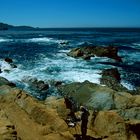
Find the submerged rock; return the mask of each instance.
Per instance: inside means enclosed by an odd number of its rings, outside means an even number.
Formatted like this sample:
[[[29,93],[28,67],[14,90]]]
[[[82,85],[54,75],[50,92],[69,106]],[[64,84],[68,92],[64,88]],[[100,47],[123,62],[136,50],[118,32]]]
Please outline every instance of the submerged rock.
[[[99,57],[107,57],[113,59],[114,59],[118,62],[122,62],[122,60],[120,56],[118,56],[118,49],[115,47],[110,46],[108,47],[98,47],[95,46],[91,47],[87,47],[75,48],[70,51],[67,55],[75,58],[83,58],[81,57],[86,58],[90,59],[88,58],[90,57],[94,57],[95,55]]]

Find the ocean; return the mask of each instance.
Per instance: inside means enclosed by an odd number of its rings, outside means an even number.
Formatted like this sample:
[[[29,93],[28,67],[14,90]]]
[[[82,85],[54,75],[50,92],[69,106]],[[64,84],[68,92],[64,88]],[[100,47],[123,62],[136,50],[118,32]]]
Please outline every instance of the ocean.
[[[32,95],[38,96],[31,89],[26,79],[31,78],[36,78],[47,82],[54,80],[58,81],[62,81],[66,83],[77,82],[82,82],[86,80],[91,82],[100,84],[101,73],[103,69],[112,68],[117,68],[121,74],[121,83],[126,87],[131,90],[137,88],[135,87],[140,87],[140,29],[136,28],[70,28],[68,29],[64,28],[60,29],[47,29],[27,31],[0,31],[0,67],[3,72],[0,75],[17,84],[21,88],[27,91]],[[105,57],[93,57],[91,60],[87,61],[81,59],[77,59],[67,56],[66,52],[69,52],[72,48],[86,46],[107,46],[112,45],[119,49],[119,55],[122,57],[123,63],[117,63],[113,60]],[[17,67],[13,69],[3,59],[7,57],[12,58]]]

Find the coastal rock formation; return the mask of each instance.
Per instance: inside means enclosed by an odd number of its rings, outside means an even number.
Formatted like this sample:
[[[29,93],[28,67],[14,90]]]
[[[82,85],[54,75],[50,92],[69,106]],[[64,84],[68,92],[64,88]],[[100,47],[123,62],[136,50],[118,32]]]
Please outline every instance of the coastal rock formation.
[[[36,78],[31,77],[29,76],[30,77],[26,77],[22,80],[26,83],[27,83],[35,89],[39,90],[40,91],[47,91],[49,89],[49,85],[45,82],[41,80],[39,80]]]
[[[106,57],[116,60],[118,62],[122,62],[122,60],[120,56],[118,56],[118,49],[115,47],[110,46],[108,47],[98,47],[95,46],[91,47],[87,47],[75,48],[70,51],[67,55],[75,58],[80,58],[87,59],[87,57],[89,61],[90,57],[94,57],[95,55],[99,57]]]
[[[105,110],[118,109],[123,110],[121,109],[126,109],[126,113],[128,108],[133,110],[135,107],[137,111],[135,111],[137,115],[137,118],[139,118],[137,113],[139,112],[139,108],[140,106],[139,101],[140,95],[131,95],[130,93],[126,92],[118,92],[114,90],[113,90],[106,86],[102,86],[86,81],[82,83],[73,83],[65,85],[60,86],[59,89],[59,90],[63,96],[71,97],[74,101],[75,102],[75,106],[80,105],[86,105],[88,108],[100,110]],[[122,116],[129,116],[128,113],[126,114],[122,114]],[[135,118],[133,113],[133,116],[130,118]]]
[[[117,68],[112,68],[110,69],[106,69],[102,71],[102,77],[100,79],[100,84],[105,85],[114,90],[119,91],[128,91],[124,86],[120,84],[121,78],[120,74]]]
[[[8,85],[12,87],[13,87],[17,86],[13,83],[4,78],[5,77],[0,77],[0,86],[4,85]]]
[[[56,140],[56,136],[58,140],[71,140],[80,139],[81,133],[81,122],[78,122],[75,127],[68,127],[66,120],[67,117],[70,112],[66,105],[65,99],[62,97],[49,97],[43,101],[39,101],[30,96],[26,92],[21,90],[16,87],[13,88],[3,83],[0,87],[0,139],[3,140],[7,139],[14,140]],[[88,119],[87,134],[87,140],[135,140],[139,140],[140,136],[139,134],[140,126],[140,95],[132,95],[126,92],[117,92],[107,87],[91,83],[87,81],[82,83],[73,83],[71,84],[58,86],[64,96],[73,98],[76,103],[75,105],[86,105],[89,109],[90,115]],[[79,111],[74,113],[78,117],[80,114],[78,106],[76,111]]]
[[[39,80],[36,78],[28,76],[29,77],[24,77],[23,82],[28,84],[29,85],[31,90],[33,90],[35,94],[34,95],[34,96],[40,98],[38,99],[44,100],[48,95],[49,84],[47,82],[40,80]]]
[[[103,70],[102,75],[102,77],[108,77],[113,79],[117,81],[118,82],[120,82],[121,79],[120,74],[117,68],[110,68],[112,69],[107,69]]]
[[[13,68],[17,68],[18,67],[14,64],[12,59],[7,57],[8,58],[3,59],[0,64],[0,73],[5,72],[10,72]]]
[[[94,84],[88,81],[84,81],[86,82],[80,83],[77,82],[69,84],[60,86],[59,89],[60,93],[64,96],[70,97],[74,100],[75,104],[75,106],[84,105],[88,106],[89,108],[93,109],[93,107],[100,110],[105,109],[109,110],[110,109],[114,108],[113,99],[113,93],[115,92],[107,87],[105,87],[95,84]]]
[[[128,126],[123,118],[119,116],[116,112],[112,111],[100,111],[97,115],[95,119],[94,120],[94,121],[91,119],[92,120],[90,124],[90,129],[91,129],[96,132],[96,135],[100,136],[106,140],[137,140],[138,138],[137,139],[137,135],[136,133],[131,131],[131,130]]]
[[[61,114],[60,112],[58,116],[57,110],[50,106],[50,107],[33,98],[23,91],[20,91],[22,90],[16,88],[12,88],[6,85],[2,85],[4,86],[0,86],[0,109],[8,116],[8,120],[12,120],[10,121],[15,125],[17,133],[18,134],[20,135],[21,139],[25,140],[29,140],[33,139],[38,140],[46,140],[50,136],[50,140],[55,138],[56,134],[59,135],[60,133],[64,133],[64,134],[59,136],[59,137],[63,139],[66,137],[65,134],[68,131],[68,127],[65,121],[59,116]],[[74,137],[72,135],[68,133],[69,137],[68,140]],[[30,133],[30,130],[32,130],[32,133]],[[60,108],[59,113],[61,110]]]
[[[20,140],[20,139],[17,134],[17,132],[15,128],[15,125],[12,124],[5,113],[3,110],[0,110],[0,140],[7,140],[5,139],[9,140],[7,139],[12,140]]]
[[[8,63],[13,63],[13,60],[12,59],[7,57],[8,58],[3,59]]]

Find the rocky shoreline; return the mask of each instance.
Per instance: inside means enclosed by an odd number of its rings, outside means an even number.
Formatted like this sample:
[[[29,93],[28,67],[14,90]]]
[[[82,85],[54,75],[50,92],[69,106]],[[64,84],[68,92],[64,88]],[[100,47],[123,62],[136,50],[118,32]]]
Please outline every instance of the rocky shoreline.
[[[139,134],[140,126],[140,95],[133,95],[125,91],[116,91],[106,86],[99,85],[86,81],[82,83],[73,83],[65,85],[59,85],[58,89],[62,96],[56,97],[51,96],[47,98],[43,101],[39,101],[24,91],[16,87],[10,86],[7,82],[3,82],[1,77],[0,86],[0,139],[3,140],[7,139],[14,140],[32,140],[30,139],[38,140],[55,140],[56,138],[62,140],[71,140],[80,139],[81,132],[80,129],[80,122],[73,128],[67,126],[66,119],[70,112],[65,103],[65,97],[70,98],[75,108],[75,114],[79,114],[79,106],[82,105],[86,106],[90,110],[90,115],[88,121],[87,140],[139,140],[140,136]]]
[[[43,81],[36,79],[29,78],[27,82],[30,82],[31,86],[41,93],[45,97],[44,100],[40,101],[31,96],[25,91],[24,91],[19,88],[13,83],[2,77],[0,77],[0,140],[57,140],[77,140],[81,140],[81,121],[77,123],[75,127],[69,127],[66,120],[71,111],[71,109],[67,106],[65,98],[69,100],[73,107],[72,108],[76,116],[79,117],[80,113],[80,106],[86,106],[89,110],[90,115],[88,119],[87,131],[87,135],[86,140],[140,140],[140,94],[139,90],[135,91],[130,91],[124,87],[120,84],[121,78],[119,71],[115,68],[110,69],[106,69],[102,72],[102,76],[100,80],[100,85],[86,81],[81,83],[77,82],[65,84],[60,81],[53,81],[49,84]],[[108,57],[113,59],[119,63],[123,61],[117,54],[118,50],[113,47],[99,48],[99,51],[96,47],[92,48],[88,47],[83,48],[77,48],[70,51],[67,55],[77,58],[83,58],[86,60],[88,60],[95,55],[102,57]],[[56,88],[60,95],[56,97],[52,96],[47,97],[47,91],[51,88],[50,85]],[[12,59],[4,59],[8,63],[13,63]]]

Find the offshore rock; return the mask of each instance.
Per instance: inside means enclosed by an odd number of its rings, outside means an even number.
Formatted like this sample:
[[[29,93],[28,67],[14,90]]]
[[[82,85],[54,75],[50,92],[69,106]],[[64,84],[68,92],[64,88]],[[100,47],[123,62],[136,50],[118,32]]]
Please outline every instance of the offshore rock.
[[[88,57],[88,58],[90,57],[94,57],[95,55],[99,57],[106,57],[116,60],[118,62],[122,62],[122,60],[120,56],[118,56],[118,49],[115,47],[110,46],[108,47],[98,47],[94,46],[92,47],[87,47],[75,48],[70,51],[67,55],[75,58],[80,58],[85,57],[83,58]]]
[[[5,62],[9,63],[13,63],[13,60],[12,59],[7,57],[8,58],[3,59],[5,60]]]

